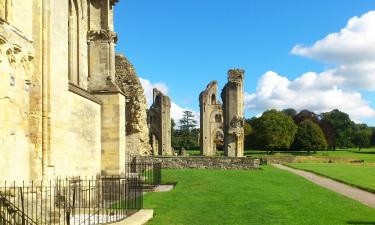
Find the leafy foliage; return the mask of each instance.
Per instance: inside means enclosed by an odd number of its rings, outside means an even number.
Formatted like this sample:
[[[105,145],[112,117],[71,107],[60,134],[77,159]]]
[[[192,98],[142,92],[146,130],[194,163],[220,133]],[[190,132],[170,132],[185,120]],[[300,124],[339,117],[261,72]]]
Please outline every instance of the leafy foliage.
[[[333,148],[334,150],[337,146],[344,147],[349,147],[353,146],[352,141],[352,134],[353,130],[352,130],[354,123],[350,120],[349,115],[336,109],[333,111],[321,114],[322,120],[324,122],[329,122],[333,127],[335,131],[335,135],[333,143]]]
[[[372,129],[370,128],[365,124],[356,124],[354,125],[353,134],[353,142],[359,150],[366,147],[370,147],[371,143],[371,140],[373,133]]]
[[[327,142],[323,133],[322,129],[315,123],[308,119],[305,120],[298,124],[298,129],[293,145],[293,149],[296,150],[304,150],[309,152],[312,151],[324,150],[327,149]]]
[[[172,146],[176,149],[182,149],[180,148],[190,149],[197,146],[198,144],[199,129],[195,128],[197,127],[197,122],[194,118],[193,113],[190,111],[185,111],[184,110],[182,119],[179,122],[179,128],[175,130],[175,124],[173,121],[172,126],[173,124],[172,131]]]
[[[274,110],[265,111],[259,119],[254,120],[254,126],[253,126],[255,137],[257,147],[273,152],[275,150],[282,150],[289,149],[294,139],[295,135],[297,131],[297,127],[294,123],[293,119],[289,116],[280,111]]]
[[[297,115],[297,111],[296,110],[292,108],[290,108],[282,110],[283,113],[292,117],[292,118],[296,116]]]

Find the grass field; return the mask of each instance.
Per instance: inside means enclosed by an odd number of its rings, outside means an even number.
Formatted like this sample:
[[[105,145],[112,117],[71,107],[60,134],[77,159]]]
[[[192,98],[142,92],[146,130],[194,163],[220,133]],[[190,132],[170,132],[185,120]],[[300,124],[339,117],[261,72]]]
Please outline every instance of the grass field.
[[[361,149],[363,150],[359,151],[356,149],[342,149],[334,151],[319,151],[315,153],[311,153],[309,154],[306,152],[277,152],[272,156],[289,156],[291,155],[296,156],[300,158],[303,158],[304,161],[308,162],[309,158],[305,156],[307,156],[318,157],[323,159],[326,158],[335,158],[339,159],[339,158],[351,160],[363,160],[366,162],[371,163],[375,163],[375,148],[370,148],[368,149]],[[258,157],[268,157],[267,153],[264,151],[252,151],[250,150],[245,152],[245,155],[249,156]]]
[[[293,163],[288,165],[294,168],[301,169],[323,175],[345,183],[350,184],[375,193],[375,165],[356,165],[350,164],[332,163]]]
[[[146,193],[145,198],[145,208],[153,208],[155,213],[154,218],[148,225],[216,225],[227,224],[231,225],[250,224],[280,224],[297,225],[309,224],[313,225],[360,224],[375,224],[375,210],[311,183],[302,178],[287,172],[279,170],[271,166],[264,166],[263,170],[255,171],[196,170],[163,170],[163,183],[177,182],[175,189],[170,192],[162,193]]]

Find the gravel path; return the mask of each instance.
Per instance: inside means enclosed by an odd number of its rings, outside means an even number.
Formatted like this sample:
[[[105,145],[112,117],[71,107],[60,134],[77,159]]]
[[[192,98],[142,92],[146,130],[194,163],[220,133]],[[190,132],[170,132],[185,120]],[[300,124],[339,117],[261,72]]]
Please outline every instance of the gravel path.
[[[364,204],[373,208],[375,208],[375,194],[370,193],[348,185],[338,182],[328,178],[322,177],[312,173],[304,171],[291,168],[283,165],[277,164],[271,164],[274,166],[280,169],[288,171],[303,177],[308,180],[323,187],[331,190],[338,193],[360,202]]]

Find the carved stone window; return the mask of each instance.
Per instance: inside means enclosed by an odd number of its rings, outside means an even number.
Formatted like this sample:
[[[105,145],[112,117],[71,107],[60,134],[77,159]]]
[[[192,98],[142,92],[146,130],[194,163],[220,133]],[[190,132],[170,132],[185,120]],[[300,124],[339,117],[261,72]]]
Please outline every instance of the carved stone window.
[[[79,22],[80,20],[77,0],[69,0],[69,9],[68,30],[69,28],[68,35],[69,35],[68,40],[68,46],[69,61],[68,59],[69,65],[69,72],[68,70],[69,81],[77,85],[79,85],[79,45]]]
[[[212,105],[216,104],[216,95],[214,94],[212,94],[211,99],[211,103]]]

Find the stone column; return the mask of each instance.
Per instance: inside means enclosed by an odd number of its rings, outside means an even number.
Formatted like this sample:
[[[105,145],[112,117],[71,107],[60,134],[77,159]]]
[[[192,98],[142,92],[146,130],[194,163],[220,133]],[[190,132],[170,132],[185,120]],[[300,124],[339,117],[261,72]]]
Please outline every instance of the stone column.
[[[125,135],[126,137],[125,128],[125,95],[116,83],[115,76],[115,44],[117,41],[117,35],[113,30],[113,4],[117,1],[107,0],[94,0],[91,2],[89,26],[91,30],[88,31],[87,37],[89,54],[89,69],[88,88],[90,92],[102,102],[101,118],[102,124],[101,130],[102,144],[102,153],[101,165],[102,175],[120,175],[125,173]],[[100,11],[95,9],[100,8]]]
[[[153,93],[154,102],[149,111],[148,116],[150,130],[151,142],[152,140],[151,147],[152,145],[154,155],[173,155],[171,144],[171,119],[170,115],[171,103],[170,98],[162,93],[158,90],[154,88]]]
[[[244,153],[244,109],[243,88],[244,70],[234,69],[228,71],[228,82],[223,89],[222,94],[224,118],[224,155],[232,157],[243,157]]]

